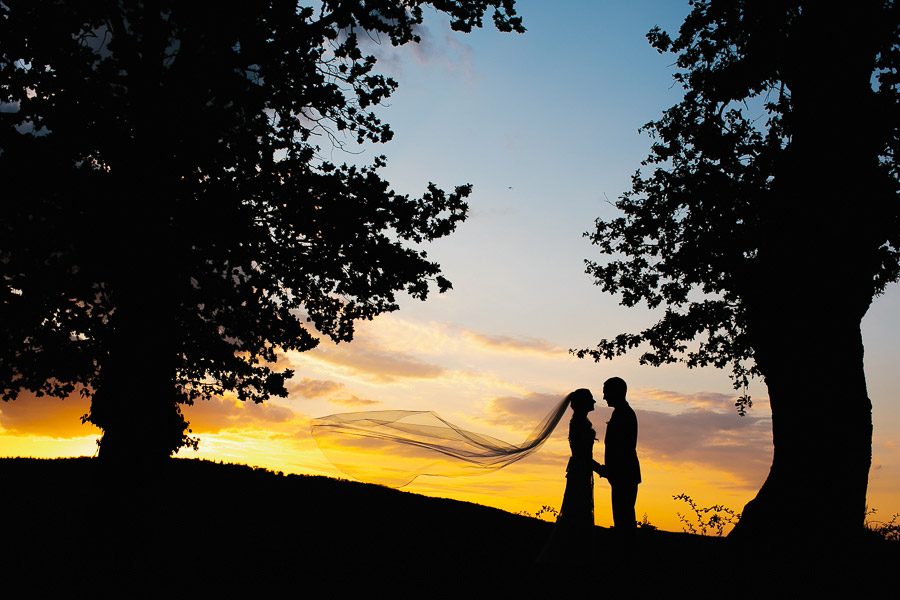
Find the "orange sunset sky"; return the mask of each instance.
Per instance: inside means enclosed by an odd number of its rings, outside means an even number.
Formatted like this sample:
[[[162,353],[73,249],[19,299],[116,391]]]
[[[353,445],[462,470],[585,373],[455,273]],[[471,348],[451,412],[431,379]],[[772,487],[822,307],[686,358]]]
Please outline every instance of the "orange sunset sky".
[[[451,32],[444,19],[432,17],[424,25],[420,47],[394,49],[370,40],[368,50],[379,56],[381,69],[397,79],[401,87],[380,114],[395,130],[395,140],[383,147],[363,146],[356,155],[333,150],[330,160],[365,163],[383,152],[390,160],[384,176],[402,193],[420,194],[430,180],[445,188],[468,182],[474,184],[470,219],[452,236],[427,247],[429,257],[439,262],[454,288],[423,303],[404,298],[400,311],[360,324],[353,343],[336,345],[325,339],[315,351],[283,355],[281,363],[296,370],[288,398],[254,406],[227,397],[185,408],[194,433],[201,438],[200,452],[183,451],[178,455],[244,463],[286,472],[343,476],[323,455],[309,434],[310,419],[334,413],[389,409],[432,410],[456,425],[513,443],[523,441],[563,395],[579,387],[592,388],[599,404],[590,416],[599,437],[594,456],[602,459],[603,430],[611,412],[600,399],[603,380],[615,375],[625,378],[639,423],[638,451],[643,475],[635,511],[663,529],[682,530],[676,513],[688,507],[671,497],[686,492],[702,506],[721,504],[740,510],[762,484],[771,461],[771,423],[764,382],[752,383],[753,408],[742,418],[734,410],[735,393],[726,372],[675,365],[661,368],[639,367],[636,354],[597,364],[572,357],[567,350],[593,346],[602,338],[653,324],[655,312],[622,308],[584,275],[583,258],[600,258],[582,235],[598,216],[607,219],[617,214],[608,202],[628,189],[631,175],[649,151],[650,140],[636,130],[679,100],[680,92],[671,82],[673,57],[657,55],[643,37],[654,24],[675,31],[689,8],[686,1],[529,2],[516,2],[528,32],[513,36],[486,29],[467,36]],[[900,409],[895,398],[900,384],[900,292],[895,285],[875,301],[863,323],[869,391],[874,407],[873,463],[868,503],[882,519],[900,511]],[[539,452],[502,470],[455,478],[421,477],[403,489],[533,513],[545,505],[560,508],[568,456],[566,418]],[[79,420],[89,407],[85,400],[23,397],[0,405],[0,456],[94,456],[99,430]],[[611,526],[608,484],[595,481],[596,524]],[[389,460],[360,452],[359,462]]]

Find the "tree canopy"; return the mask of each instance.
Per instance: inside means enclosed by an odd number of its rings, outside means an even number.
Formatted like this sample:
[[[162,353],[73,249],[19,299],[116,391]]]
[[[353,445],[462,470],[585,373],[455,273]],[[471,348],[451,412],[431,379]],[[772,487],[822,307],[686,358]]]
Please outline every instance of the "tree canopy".
[[[313,7],[291,2],[70,2],[4,0],[0,5],[0,170],[5,191],[0,216],[0,388],[7,402],[24,390],[58,396],[79,392],[93,397],[89,420],[105,430],[101,450],[112,447],[114,430],[166,456],[183,445],[194,445],[177,405],[231,391],[244,401],[286,395],[284,381],[292,372],[271,367],[279,351],[312,349],[318,342],[314,329],[336,341],[351,341],[354,322],[396,309],[398,291],[424,300],[431,289],[446,291],[451,285],[418,244],[448,235],[466,216],[469,184],[447,192],[431,183],[419,199],[396,193],[380,175],[384,156],[365,167],[331,162],[326,151],[347,141],[386,143],[393,133],[374,111],[397,87],[397,81],[375,71],[376,58],[363,52],[359,37],[366,35],[399,45],[417,41],[425,6],[447,14],[455,31],[471,32],[489,14],[500,31],[524,31],[511,0],[393,1],[370,2],[325,0]]]
[[[801,0],[771,2],[696,0],[676,37],[654,28],[647,36],[657,51],[677,54],[675,80],[684,90],[683,100],[643,128],[654,138],[651,152],[616,205],[622,215],[609,221],[598,220],[589,236],[608,260],[587,262],[587,271],[604,291],[620,294],[622,305],[666,306],[660,321],[638,333],[623,333],[576,354],[601,360],[644,346],[641,362],[656,365],[681,361],[690,366],[731,367],[736,389],[745,386],[750,375],[762,375],[768,388],[773,422],[774,457],[769,476],[734,533],[766,530],[780,535],[790,530],[788,507],[802,507],[813,521],[830,522],[829,533],[861,530],[872,447],[871,405],[866,391],[860,323],[873,298],[900,277],[900,168],[900,5],[891,0],[836,6]],[[741,413],[750,405],[746,394],[737,403]]]
[[[642,128],[654,138],[651,153],[633,179],[633,187],[615,203],[623,215],[610,221],[598,220],[590,238],[603,254],[618,257],[607,262],[587,261],[587,271],[606,292],[621,294],[624,306],[668,307],[660,321],[640,333],[624,333],[577,354],[607,359],[648,343],[640,362],[655,365],[681,361],[690,366],[732,367],[736,388],[746,385],[748,376],[760,374],[747,324],[748,301],[763,287],[772,288],[774,273],[766,261],[789,260],[798,278],[823,277],[849,283],[860,292],[863,313],[870,300],[900,276],[900,211],[896,200],[900,178],[896,157],[900,146],[898,8],[894,2],[872,3],[870,8],[846,13],[863,32],[841,23],[842,12],[813,7],[809,2],[719,2],[698,0],[675,38],[655,27],[647,36],[657,51],[677,54],[675,81],[685,89],[684,100]],[[842,157],[845,147],[861,151],[857,174],[864,179],[853,193],[839,198],[802,193],[786,199],[787,178],[799,177],[811,192],[810,178],[832,179],[829,154]],[[820,128],[829,143],[812,154],[794,134],[804,128]],[[797,249],[786,238],[796,234],[797,239],[815,238],[816,246]],[[831,32],[845,40],[839,43],[827,38]],[[816,170],[796,173],[808,163]],[[864,272],[855,277],[846,271],[859,269]],[[829,244],[844,256],[832,256]],[[844,163],[842,171],[858,166]]]

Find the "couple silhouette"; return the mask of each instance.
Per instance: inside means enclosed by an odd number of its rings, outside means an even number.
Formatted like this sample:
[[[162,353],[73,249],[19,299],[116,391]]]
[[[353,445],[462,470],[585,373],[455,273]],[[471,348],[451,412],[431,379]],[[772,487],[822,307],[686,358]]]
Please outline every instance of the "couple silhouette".
[[[614,411],[608,422],[604,440],[605,452],[604,465],[593,459],[593,447],[597,435],[587,415],[594,410],[596,401],[589,389],[579,389],[569,394],[566,399],[572,410],[568,436],[571,454],[566,471],[567,482],[559,516],[552,535],[538,561],[546,561],[567,555],[574,549],[585,550],[581,556],[589,554],[594,524],[593,474],[606,478],[610,482],[614,529],[626,537],[636,529],[635,507],[638,485],[641,481],[640,467],[636,452],[638,426],[636,416],[626,399],[627,385],[623,379],[614,376],[603,384],[603,398]]]
[[[610,482],[615,530],[626,535],[636,527],[634,506],[641,477],[636,448],[638,426],[635,414],[626,400],[627,386],[622,378],[614,377],[603,383],[603,398],[613,410],[605,435],[605,459],[603,465],[592,459],[596,435],[588,416],[597,403],[589,389],[578,389],[559,401],[522,444],[511,444],[480,433],[464,430],[431,411],[390,410],[335,414],[312,420],[310,428],[313,438],[333,464],[351,477],[400,488],[422,475],[452,476],[500,469],[537,451],[555,429],[570,407],[572,411],[568,436],[571,454],[566,470],[567,481],[559,517],[552,537],[541,557],[562,556],[552,548],[589,543],[594,530],[593,477],[595,473]],[[383,456],[400,456],[408,460],[404,469],[388,465],[379,471],[376,466],[357,460],[353,454],[364,437],[370,453],[376,452]]]

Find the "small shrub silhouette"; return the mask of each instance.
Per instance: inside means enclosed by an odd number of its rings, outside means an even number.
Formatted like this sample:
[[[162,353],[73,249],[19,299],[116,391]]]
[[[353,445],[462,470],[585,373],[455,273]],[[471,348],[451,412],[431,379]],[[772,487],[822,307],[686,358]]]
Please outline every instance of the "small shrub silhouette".
[[[559,511],[553,507],[544,504],[536,513],[532,514],[525,510],[520,511],[515,514],[517,514],[533,518],[554,522],[559,517]]]
[[[642,529],[652,530],[656,530],[658,528],[651,523],[648,518],[646,511],[643,516],[641,521],[637,522],[637,526]]]
[[[900,523],[897,522],[900,518],[900,513],[894,514],[889,521],[870,520],[869,517],[877,513],[877,509],[867,507],[865,514],[866,515],[865,526],[868,530],[874,533],[886,541],[893,542],[900,542]]]
[[[685,501],[690,507],[696,521],[696,525],[686,516],[680,513],[676,513],[683,525],[683,531],[694,534],[705,535],[711,535],[708,531],[714,531],[716,536],[721,537],[727,526],[736,524],[742,515],[732,509],[719,505],[702,508],[698,507],[691,497],[684,493],[673,496],[673,499]]]

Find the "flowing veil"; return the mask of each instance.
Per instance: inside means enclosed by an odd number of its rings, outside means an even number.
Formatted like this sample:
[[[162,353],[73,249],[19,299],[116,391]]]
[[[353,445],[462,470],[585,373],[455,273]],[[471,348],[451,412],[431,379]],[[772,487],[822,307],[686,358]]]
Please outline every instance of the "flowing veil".
[[[570,400],[566,395],[540,422],[524,442],[517,446],[486,435],[464,430],[430,411],[387,410],[336,414],[312,420],[311,433],[326,458],[345,474],[360,480],[395,487],[405,486],[421,475],[457,476],[497,470],[530,455],[540,447],[553,431],[568,407]]]

